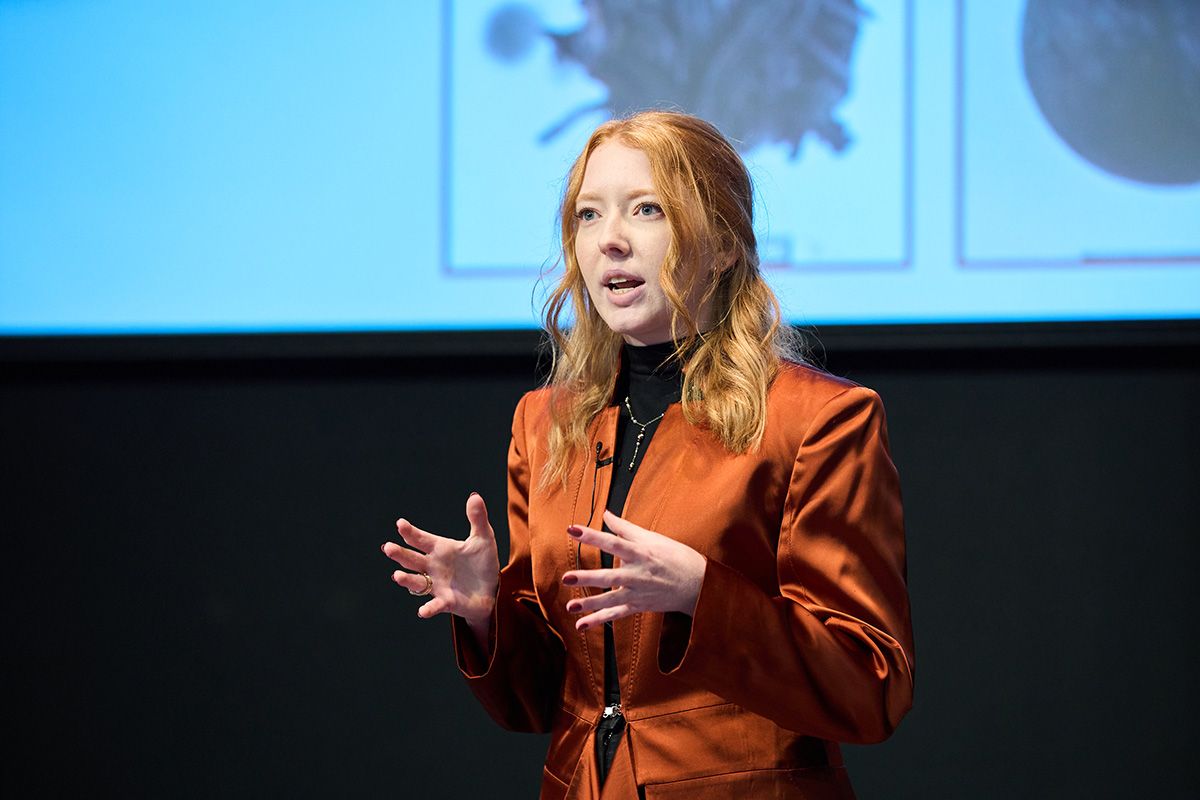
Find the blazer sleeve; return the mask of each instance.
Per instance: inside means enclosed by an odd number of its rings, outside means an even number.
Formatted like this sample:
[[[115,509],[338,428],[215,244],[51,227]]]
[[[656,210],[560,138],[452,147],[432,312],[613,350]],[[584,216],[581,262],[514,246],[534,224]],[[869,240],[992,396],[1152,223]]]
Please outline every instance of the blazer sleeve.
[[[452,617],[453,642],[458,666],[473,693],[496,722],[510,730],[529,732],[548,732],[560,697],[565,665],[565,652],[562,640],[547,622],[535,594],[532,579],[530,538],[528,522],[530,478],[524,424],[525,398],[521,399],[514,416],[513,434],[508,454],[508,508],[510,551],[508,564],[501,570],[496,604],[493,612],[487,653],[482,652],[464,619]]]
[[[779,593],[773,596],[735,570],[710,558],[693,615],[668,614],[660,644],[659,669],[707,690],[797,733],[850,743],[869,743],[887,739],[911,705],[913,688],[912,636],[907,592],[904,535],[898,475],[890,457],[882,402],[872,390],[854,386],[829,399],[809,425],[794,461],[784,506],[777,553]]]

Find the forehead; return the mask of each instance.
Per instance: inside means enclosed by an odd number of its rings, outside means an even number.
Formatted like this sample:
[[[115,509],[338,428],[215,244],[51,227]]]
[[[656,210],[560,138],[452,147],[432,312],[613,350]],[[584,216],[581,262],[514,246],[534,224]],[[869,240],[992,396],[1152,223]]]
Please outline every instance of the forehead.
[[[609,140],[598,146],[589,156],[586,164],[580,193],[599,193],[609,190],[628,190],[632,188],[647,190],[654,190],[654,185],[651,164],[645,152],[614,140]]]

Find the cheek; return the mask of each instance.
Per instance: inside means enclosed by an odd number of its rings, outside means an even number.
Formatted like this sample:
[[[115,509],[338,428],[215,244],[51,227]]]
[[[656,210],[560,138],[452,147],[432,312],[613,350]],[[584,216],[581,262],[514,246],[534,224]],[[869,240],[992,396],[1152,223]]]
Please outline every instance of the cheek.
[[[665,261],[670,247],[670,240],[669,236],[656,237],[649,252],[652,252],[652,259],[660,270]]]

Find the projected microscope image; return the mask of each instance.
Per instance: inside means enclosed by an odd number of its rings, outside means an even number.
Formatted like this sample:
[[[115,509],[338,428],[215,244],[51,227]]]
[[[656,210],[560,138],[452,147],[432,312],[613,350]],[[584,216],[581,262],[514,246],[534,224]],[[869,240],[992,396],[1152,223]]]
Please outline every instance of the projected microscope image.
[[[606,119],[640,109],[667,108],[691,112],[714,122],[744,153],[758,184],[763,215],[759,232],[765,261],[776,267],[901,266],[907,261],[907,97],[905,3],[880,2],[870,11],[852,0],[698,0],[694,2],[632,3],[625,0],[585,0],[579,3],[455,3],[450,6],[450,42],[446,264],[450,272],[535,269],[553,254],[553,229],[546,219],[532,219],[528,229],[495,230],[486,252],[472,245],[489,180],[509,191],[520,185],[529,209],[555,208],[561,178],[590,128]],[[488,150],[505,152],[504,164],[489,163]],[[489,136],[481,147],[471,132],[486,128]],[[869,179],[878,190],[865,197],[859,189]],[[861,236],[864,217],[873,235]]]
[[[959,264],[971,268],[1056,267],[1091,271],[1116,264],[1155,268],[1200,262],[1200,246],[1195,221],[1200,218],[1200,7],[1194,0],[995,0],[988,2],[960,2],[959,36],[962,70],[959,80],[960,191],[958,200]]]
[[[1048,123],[1069,147],[1097,168],[1132,181],[1164,185],[1185,185],[1200,182],[1200,4],[1192,0],[1159,0],[1150,3],[1127,0],[1030,0],[1026,7],[1022,29],[1023,68],[1031,91]]]
[[[839,153],[847,147],[850,136],[835,114],[850,86],[855,43],[865,11],[849,0],[750,0],[650,5],[614,0],[591,0],[584,4],[586,19],[577,29],[558,31],[547,28],[534,9],[522,3],[497,8],[488,21],[486,43],[493,57],[510,62],[528,55],[539,36],[552,44],[557,62],[577,64],[608,90],[604,98],[574,109],[541,136],[545,141],[558,135],[578,119],[598,111],[614,117],[629,110],[668,106],[678,107],[713,122],[745,152],[764,144],[785,143],[796,158],[806,137],[814,136]]]

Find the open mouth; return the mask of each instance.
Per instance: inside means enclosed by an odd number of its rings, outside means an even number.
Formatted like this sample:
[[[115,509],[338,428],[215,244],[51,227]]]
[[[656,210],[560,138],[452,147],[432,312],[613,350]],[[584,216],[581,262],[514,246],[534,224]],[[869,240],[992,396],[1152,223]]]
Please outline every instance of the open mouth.
[[[606,284],[607,288],[616,294],[622,294],[631,291],[639,286],[643,285],[644,281],[631,278],[615,279]]]

